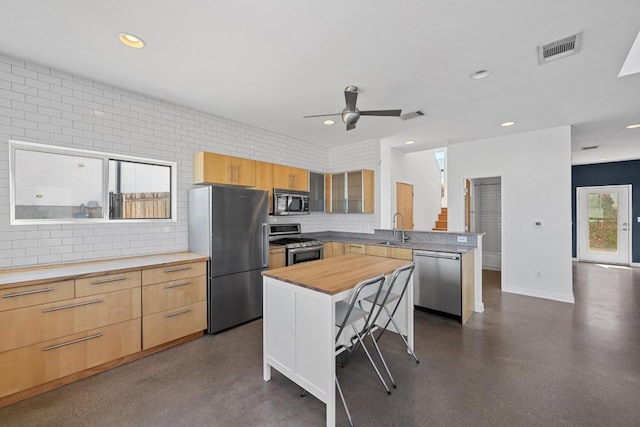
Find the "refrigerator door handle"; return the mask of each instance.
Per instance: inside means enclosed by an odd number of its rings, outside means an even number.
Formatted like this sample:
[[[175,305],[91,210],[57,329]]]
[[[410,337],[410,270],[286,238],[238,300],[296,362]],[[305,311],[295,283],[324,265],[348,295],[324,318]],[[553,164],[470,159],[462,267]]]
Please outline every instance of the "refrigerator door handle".
[[[269,267],[269,260],[268,256],[269,252],[268,231],[268,224],[266,223],[262,223],[262,228],[263,234],[262,232],[263,240],[263,249],[262,253],[263,267]]]

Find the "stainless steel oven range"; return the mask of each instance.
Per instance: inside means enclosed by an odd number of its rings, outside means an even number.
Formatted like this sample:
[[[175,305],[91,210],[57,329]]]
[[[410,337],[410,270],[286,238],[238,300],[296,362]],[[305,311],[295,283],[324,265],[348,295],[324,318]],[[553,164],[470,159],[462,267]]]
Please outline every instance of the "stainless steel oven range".
[[[286,262],[287,266],[309,261],[318,260],[323,258],[323,243],[314,239],[300,237],[301,232],[301,228],[300,224],[269,224],[269,239],[270,243],[285,246]]]

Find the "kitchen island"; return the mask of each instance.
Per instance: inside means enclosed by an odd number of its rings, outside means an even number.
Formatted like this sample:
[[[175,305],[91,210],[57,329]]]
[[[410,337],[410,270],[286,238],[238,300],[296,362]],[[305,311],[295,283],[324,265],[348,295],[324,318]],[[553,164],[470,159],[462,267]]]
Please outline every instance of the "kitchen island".
[[[380,274],[389,275],[398,268],[407,265],[411,261],[355,254],[349,254],[344,256],[299,264],[287,267],[263,271],[263,345],[264,381],[270,381],[272,367],[290,379],[326,404],[326,426],[334,426],[336,406],[335,384],[335,302],[348,299],[359,282]],[[398,310],[396,317],[403,334],[407,335],[409,344],[413,349],[413,294],[410,281],[410,287],[405,294],[402,313]],[[380,316],[379,322],[387,322]]]

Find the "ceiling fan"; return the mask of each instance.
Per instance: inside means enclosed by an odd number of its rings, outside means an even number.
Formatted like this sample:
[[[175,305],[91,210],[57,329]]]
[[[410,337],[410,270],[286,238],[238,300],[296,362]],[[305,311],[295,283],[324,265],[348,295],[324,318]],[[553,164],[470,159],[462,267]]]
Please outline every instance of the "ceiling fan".
[[[355,128],[360,116],[386,116],[397,117],[401,115],[401,110],[375,110],[361,111],[356,108],[356,104],[358,93],[358,88],[352,85],[346,87],[344,91],[345,95],[346,106],[341,113],[324,114],[316,115],[303,116],[303,118],[309,118],[330,116],[341,115],[343,121],[346,125],[346,130],[348,131]]]

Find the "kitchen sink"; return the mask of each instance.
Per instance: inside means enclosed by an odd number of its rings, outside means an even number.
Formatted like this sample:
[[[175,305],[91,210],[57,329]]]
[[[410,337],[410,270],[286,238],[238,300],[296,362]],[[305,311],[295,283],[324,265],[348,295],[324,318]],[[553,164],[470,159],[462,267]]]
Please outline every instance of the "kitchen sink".
[[[395,246],[402,246],[406,247],[407,246],[411,246],[411,243],[407,242],[395,241],[381,241],[376,243],[376,245]]]

